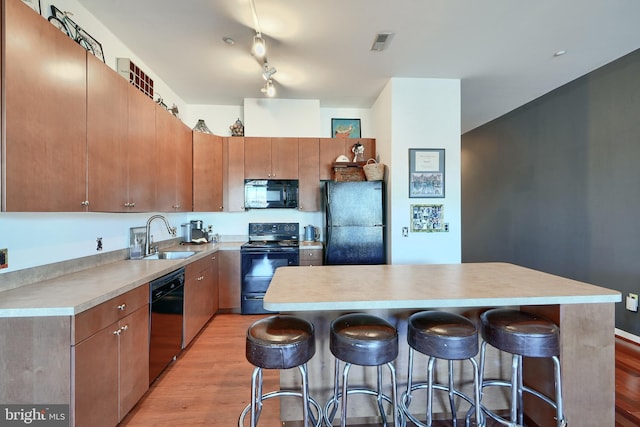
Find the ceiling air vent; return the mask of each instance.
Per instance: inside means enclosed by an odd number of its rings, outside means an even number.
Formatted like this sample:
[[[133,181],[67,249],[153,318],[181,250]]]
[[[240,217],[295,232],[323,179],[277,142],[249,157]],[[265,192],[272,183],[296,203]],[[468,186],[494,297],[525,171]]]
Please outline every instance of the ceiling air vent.
[[[382,32],[375,35],[374,41],[371,47],[371,51],[381,51],[387,48],[390,42],[394,35],[394,33],[390,32]]]

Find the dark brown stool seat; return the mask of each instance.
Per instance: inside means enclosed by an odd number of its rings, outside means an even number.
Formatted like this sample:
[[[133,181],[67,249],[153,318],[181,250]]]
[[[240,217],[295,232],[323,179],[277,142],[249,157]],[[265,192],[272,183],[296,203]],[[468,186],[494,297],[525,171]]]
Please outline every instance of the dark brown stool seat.
[[[403,425],[404,421],[402,414],[398,408],[395,369],[392,363],[398,355],[398,334],[396,328],[383,319],[376,316],[363,313],[353,313],[340,316],[331,322],[330,331],[330,349],[335,358],[334,393],[325,406],[324,415],[326,424],[331,426],[339,404],[342,404],[341,426],[345,427],[347,416],[347,395],[352,394],[367,394],[376,396],[383,425],[387,426],[386,416],[382,404],[383,400],[393,405],[394,425]],[[348,374],[352,364],[363,366],[375,366],[377,370],[377,390],[364,387],[348,387]],[[387,366],[390,372],[392,396],[390,397],[382,392],[381,371],[381,366]],[[345,363],[340,376],[340,361]],[[342,375],[342,388],[340,388],[340,379]]]
[[[478,352],[478,331],[474,323],[462,316],[452,313],[440,311],[426,311],[412,314],[408,319],[407,340],[409,347],[409,356],[407,382],[407,390],[403,394],[401,400],[401,406],[405,416],[417,426],[432,426],[433,389],[448,392],[453,425],[457,425],[457,412],[455,402],[455,396],[461,397],[471,405],[470,410],[475,409],[476,417],[476,425],[482,425],[482,417],[479,404],[480,400],[479,391],[478,366],[474,358]],[[469,397],[454,387],[453,360],[469,360],[473,367],[474,377],[474,398]],[[421,389],[427,389],[427,417],[425,424],[411,414],[410,407],[413,392]],[[429,357],[427,368],[427,382],[413,382],[413,372],[414,350]],[[448,384],[434,384],[434,368],[436,359],[443,359],[448,361]],[[470,422],[470,417],[466,417],[467,426]]]
[[[483,342],[481,348],[480,366],[481,388],[492,386],[505,386],[511,388],[510,417],[510,422],[523,424],[524,414],[522,392],[527,392],[541,399],[556,409],[556,426],[561,427],[566,425],[563,410],[560,363],[559,357],[560,351],[559,341],[560,329],[553,321],[542,316],[524,311],[509,309],[492,309],[483,313],[480,317]],[[538,358],[551,358],[554,365],[555,401],[535,390],[523,385],[522,370],[523,357]],[[498,380],[484,380],[484,370],[486,347],[487,343],[499,350],[512,354],[512,370],[510,382]],[[497,420],[504,422],[503,418],[497,416],[487,408],[482,408],[488,415]]]
[[[303,399],[303,418],[304,426],[312,426],[319,427],[322,423],[322,410],[320,406],[309,394],[307,363],[315,354],[315,333],[313,325],[304,319],[288,315],[278,315],[261,319],[253,323],[248,329],[246,339],[246,359],[255,366],[252,378],[252,394],[251,403],[245,407],[239,418],[238,427],[244,427],[244,417],[251,411],[251,426],[256,427],[262,408],[262,401],[271,398],[285,396],[295,396]],[[279,390],[263,394],[262,389],[262,369],[288,369],[297,367],[301,374],[302,382],[301,393],[289,390]],[[311,408],[315,408],[316,416],[312,413]]]

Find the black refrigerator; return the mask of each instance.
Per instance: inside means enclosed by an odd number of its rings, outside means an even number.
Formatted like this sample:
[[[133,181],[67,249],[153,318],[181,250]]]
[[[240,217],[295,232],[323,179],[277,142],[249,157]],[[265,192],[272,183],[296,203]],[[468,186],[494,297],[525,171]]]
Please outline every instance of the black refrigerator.
[[[386,264],[383,181],[361,181],[359,182],[326,182],[324,194],[325,218],[325,265],[364,264]]]

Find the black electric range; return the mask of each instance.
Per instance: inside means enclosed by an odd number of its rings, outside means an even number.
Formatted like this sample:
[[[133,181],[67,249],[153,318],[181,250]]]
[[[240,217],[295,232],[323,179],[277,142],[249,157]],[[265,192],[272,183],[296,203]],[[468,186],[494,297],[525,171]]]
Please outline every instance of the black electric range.
[[[250,240],[241,246],[241,314],[254,314],[271,313],[263,308],[263,299],[274,273],[276,269],[282,267],[299,265],[299,223],[249,223],[248,235]]]

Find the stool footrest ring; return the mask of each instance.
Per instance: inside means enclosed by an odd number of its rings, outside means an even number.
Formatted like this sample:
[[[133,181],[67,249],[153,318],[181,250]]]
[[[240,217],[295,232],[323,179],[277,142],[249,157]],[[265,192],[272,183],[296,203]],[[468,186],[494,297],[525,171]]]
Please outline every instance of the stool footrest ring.
[[[340,392],[336,395],[331,397],[327,402],[324,409],[324,420],[327,426],[332,426],[333,416],[329,415],[330,413],[334,415],[337,410],[339,404],[342,396],[342,392]],[[391,398],[385,394],[379,394],[376,390],[365,388],[350,388],[347,393],[347,395],[356,394],[364,394],[371,395],[377,397],[379,396],[385,401],[391,405],[394,403]],[[402,425],[405,425],[403,417],[402,419]]]
[[[310,405],[315,408],[317,415],[317,419],[310,410],[309,414],[310,420],[313,423],[314,427],[321,427],[323,419],[322,409],[315,399],[308,397]],[[277,397],[296,397],[303,398],[303,394],[299,392],[284,390],[280,390],[267,393],[262,396],[262,401]],[[251,404],[248,404],[241,413],[238,424],[239,427],[244,427],[244,419],[251,409]]]
[[[428,425],[420,421],[410,412],[409,407],[411,403],[411,395],[404,391],[400,399],[400,406],[406,417],[418,427],[428,427]],[[456,389],[452,389],[452,393],[461,398],[471,405],[470,411],[475,407],[473,399]],[[428,383],[414,383],[411,388],[411,393],[418,390],[428,389]],[[449,393],[449,387],[442,384],[433,384],[432,387],[437,390],[443,391]]]

